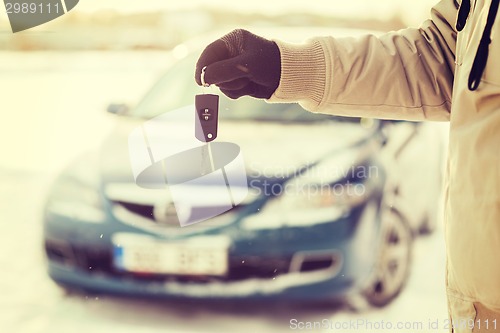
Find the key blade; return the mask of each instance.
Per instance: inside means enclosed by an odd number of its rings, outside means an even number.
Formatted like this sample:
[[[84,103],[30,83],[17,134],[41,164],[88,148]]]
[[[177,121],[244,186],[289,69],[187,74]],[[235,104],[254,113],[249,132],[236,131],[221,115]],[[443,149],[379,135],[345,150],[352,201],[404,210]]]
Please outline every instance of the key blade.
[[[215,170],[213,157],[211,148],[211,144],[209,143],[207,143],[208,156],[211,168],[211,172],[214,172]]]

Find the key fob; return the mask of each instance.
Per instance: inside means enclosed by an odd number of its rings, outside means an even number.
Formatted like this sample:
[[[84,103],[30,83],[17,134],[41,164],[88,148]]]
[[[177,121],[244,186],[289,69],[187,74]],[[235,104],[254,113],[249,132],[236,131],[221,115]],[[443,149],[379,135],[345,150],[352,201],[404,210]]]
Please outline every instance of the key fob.
[[[218,114],[219,96],[212,94],[195,95],[196,122],[195,127],[195,137],[199,140],[203,142],[210,142],[214,140],[217,136],[218,124]]]

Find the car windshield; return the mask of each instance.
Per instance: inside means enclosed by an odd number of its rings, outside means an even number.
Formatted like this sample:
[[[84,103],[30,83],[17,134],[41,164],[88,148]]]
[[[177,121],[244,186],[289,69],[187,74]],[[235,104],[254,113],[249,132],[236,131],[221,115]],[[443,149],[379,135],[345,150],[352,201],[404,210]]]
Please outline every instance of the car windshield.
[[[216,93],[220,95],[219,117],[222,119],[239,121],[300,122],[313,122],[331,120],[357,123],[361,119],[350,117],[338,117],[307,112],[297,104],[271,104],[261,100],[249,97],[243,97],[236,100],[229,99],[216,88],[202,88],[196,85],[193,77],[194,65],[197,59],[193,56],[189,56],[180,61],[166,72],[140,102],[130,113],[131,116],[149,119],[169,111],[177,109],[194,103],[194,95],[204,93]]]

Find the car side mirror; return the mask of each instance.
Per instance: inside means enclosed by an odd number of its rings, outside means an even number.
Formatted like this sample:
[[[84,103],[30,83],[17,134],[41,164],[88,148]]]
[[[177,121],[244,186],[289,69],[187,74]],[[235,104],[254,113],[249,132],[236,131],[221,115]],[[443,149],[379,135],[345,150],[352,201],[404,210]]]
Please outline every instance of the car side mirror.
[[[129,109],[128,105],[121,103],[122,104],[115,103],[111,103],[107,108],[107,112],[112,114],[121,115],[126,114],[129,110]]]
[[[386,131],[383,129],[379,134],[378,139],[382,147],[386,145],[387,145],[389,137]]]
[[[378,139],[381,145],[383,146],[387,145],[390,136],[391,128],[393,125],[394,124],[390,121],[385,121],[385,120],[381,122],[381,125],[380,130],[378,134]]]

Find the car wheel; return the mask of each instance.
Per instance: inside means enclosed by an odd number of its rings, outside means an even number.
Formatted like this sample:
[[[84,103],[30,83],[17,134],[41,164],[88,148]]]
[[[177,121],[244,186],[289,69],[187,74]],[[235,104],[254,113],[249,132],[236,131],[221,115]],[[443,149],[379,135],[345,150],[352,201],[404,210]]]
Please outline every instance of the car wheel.
[[[381,307],[387,304],[391,301],[400,293],[406,282],[409,274],[412,248],[412,233],[407,223],[401,214],[394,209],[390,208],[385,208],[381,214],[382,222],[382,241],[379,253],[378,261],[375,266],[372,277],[367,289],[363,293],[367,301],[372,305],[377,307]]]

